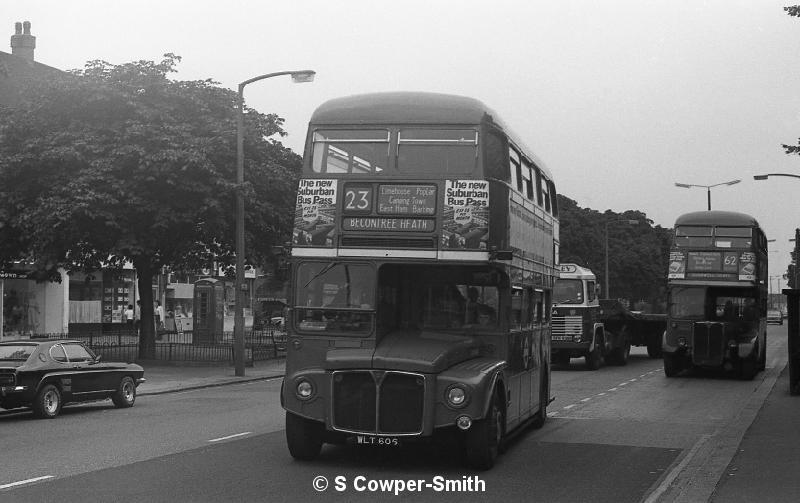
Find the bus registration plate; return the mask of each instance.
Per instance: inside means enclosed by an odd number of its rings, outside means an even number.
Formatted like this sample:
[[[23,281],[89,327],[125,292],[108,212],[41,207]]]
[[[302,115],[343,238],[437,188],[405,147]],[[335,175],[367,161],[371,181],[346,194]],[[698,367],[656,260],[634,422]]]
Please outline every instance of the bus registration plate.
[[[401,440],[396,437],[379,436],[363,435],[356,435],[356,443],[360,445],[375,446],[401,446]]]

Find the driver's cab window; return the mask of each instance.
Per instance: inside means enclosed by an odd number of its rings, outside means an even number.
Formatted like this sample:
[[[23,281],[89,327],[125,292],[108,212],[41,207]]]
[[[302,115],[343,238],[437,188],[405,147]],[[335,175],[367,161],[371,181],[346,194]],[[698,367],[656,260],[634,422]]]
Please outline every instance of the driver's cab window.
[[[596,299],[596,283],[593,281],[587,281],[587,298],[590,303]]]

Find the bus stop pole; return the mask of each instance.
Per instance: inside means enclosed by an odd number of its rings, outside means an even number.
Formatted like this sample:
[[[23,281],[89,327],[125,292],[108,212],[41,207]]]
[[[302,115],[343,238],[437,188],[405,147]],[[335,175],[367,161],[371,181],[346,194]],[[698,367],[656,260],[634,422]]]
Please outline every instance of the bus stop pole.
[[[800,395],[800,289],[794,288],[790,289],[783,289],[783,293],[786,297],[787,315],[788,345],[788,357],[789,373],[790,395]]]

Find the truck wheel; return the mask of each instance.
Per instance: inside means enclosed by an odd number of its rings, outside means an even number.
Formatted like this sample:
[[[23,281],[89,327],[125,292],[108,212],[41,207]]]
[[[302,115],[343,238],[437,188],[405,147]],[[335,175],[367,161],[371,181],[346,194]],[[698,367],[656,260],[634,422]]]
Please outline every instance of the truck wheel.
[[[672,354],[668,354],[664,353],[663,358],[664,370],[666,377],[674,377],[678,375],[683,369],[682,362],[681,363],[682,357]]]
[[[472,427],[466,432],[465,445],[467,462],[471,467],[482,470],[487,470],[493,467],[498,454],[502,436],[503,414],[496,398],[494,398],[485,418],[474,423]]]
[[[45,384],[36,395],[32,406],[34,417],[49,419],[55,418],[60,413],[62,406],[62,396],[60,390],[55,386],[51,384]]]
[[[627,364],[630,352],[631,346],[629,341],[625,340],[622,347],[615,348],[606,359],[610,364],[619,366],[623,366]]]
[[[555,363],[561,366],[569,366],[570,362],[570,358],[569,353],[563,352],[561,353],[557,353],[553,358]]]
[[[587,369],[594,371],[599,369],[602,365],[603,361],[603,354],[602,350],[603,346],[603,342],[601,338],[595,346],[595,348],[585,356],[585,361]]]
[[[288,448],[291,455],[295,459],[307,461],[315,459],[319,455],[323,443],[324,429],[324,424],[298,416],[286,411],[286,436]]]

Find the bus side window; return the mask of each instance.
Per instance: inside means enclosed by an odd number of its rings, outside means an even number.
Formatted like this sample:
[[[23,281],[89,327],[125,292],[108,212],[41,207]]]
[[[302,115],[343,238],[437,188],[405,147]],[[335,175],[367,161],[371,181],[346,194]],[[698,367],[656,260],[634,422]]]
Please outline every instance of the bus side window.
[[[595,300],[596,296],[595,282],[593,281],[587,281],[587,300],[590,302]]]
[[[511,148],[509,150],[510,170],[510,174],[512,187],[515,187],[517,190],[522,191],[522,175],[521,168],[520,159],[519,155],[515,149]]]
[[[520,288],[513,288],[511,294],[511,312],[510,329],[514,330],[518,330],[522,328],[522,321],[524,306],[523,297],[524,299],[524,290]]]
[[[545,314],[544,311],[544,299],[542,296],[542,292],[538,291],[534,295],[534,311],[536,314],[536,319],[535,323],[540,326],[544,321]]]
[[[532,171],[530,163],[524,159],[522,161],[522,177],[524,181],[524,191],[527,198],[534,201],[534,190],[532,176]]]

